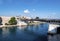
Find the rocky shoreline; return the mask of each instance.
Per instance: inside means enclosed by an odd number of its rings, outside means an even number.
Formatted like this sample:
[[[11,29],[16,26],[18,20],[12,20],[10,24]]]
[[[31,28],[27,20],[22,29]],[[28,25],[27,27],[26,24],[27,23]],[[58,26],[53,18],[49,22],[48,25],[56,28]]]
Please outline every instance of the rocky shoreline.
[[[0,25],[0,28],[7,27],[15,27],[19,25]]]

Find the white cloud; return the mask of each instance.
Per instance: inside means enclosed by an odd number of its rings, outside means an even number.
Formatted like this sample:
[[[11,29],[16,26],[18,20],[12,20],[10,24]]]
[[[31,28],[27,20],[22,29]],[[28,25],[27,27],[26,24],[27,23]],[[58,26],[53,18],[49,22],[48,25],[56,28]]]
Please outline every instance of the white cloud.
[[[24,12],[25,14],[29,14],[31,12],[27,9],[25,9]]]

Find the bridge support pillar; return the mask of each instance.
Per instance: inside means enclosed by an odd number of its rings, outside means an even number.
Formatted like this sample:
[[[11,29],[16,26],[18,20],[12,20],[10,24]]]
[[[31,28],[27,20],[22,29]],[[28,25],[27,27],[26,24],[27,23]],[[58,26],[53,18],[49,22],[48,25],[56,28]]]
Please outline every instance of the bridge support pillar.
[[[56,24],[49,24],[48,33],[51,34],[56,34],[57,32],[57,28],[60,26]]]

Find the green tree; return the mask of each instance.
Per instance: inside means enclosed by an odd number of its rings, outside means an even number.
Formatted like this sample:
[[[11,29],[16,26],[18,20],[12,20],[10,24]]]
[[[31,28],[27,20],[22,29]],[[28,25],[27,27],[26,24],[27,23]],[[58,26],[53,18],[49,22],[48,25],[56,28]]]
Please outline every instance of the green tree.
[[[0,16],[0,25],[2,25],[2,18]]]
[[[39,19],[39,17],[34,18],[37,19]]]
[[[9,19],[9,24],[12,25],[16,25],[17,23],[16,19],[14,18],[16,17],[11,17],[10,21]]]

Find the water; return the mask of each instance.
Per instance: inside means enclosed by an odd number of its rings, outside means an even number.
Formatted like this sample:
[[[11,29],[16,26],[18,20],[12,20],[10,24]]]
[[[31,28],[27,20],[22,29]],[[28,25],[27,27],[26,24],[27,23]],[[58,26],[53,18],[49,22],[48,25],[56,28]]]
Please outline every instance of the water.
[[[0,28],[0,41],[48,41],[47,35],[48,37],[47,33],[48,29],[48,25],[46,24],[40,24],[42,25],[38,25],[34,26],[35,25],[30,26],[18,27],[11,27],[7,28],[9,27],[4,28]]]

